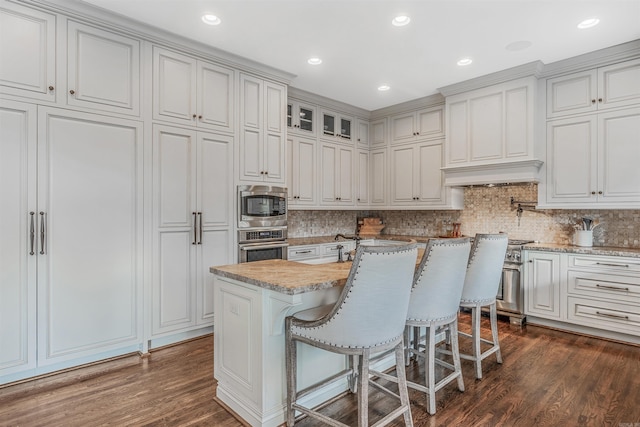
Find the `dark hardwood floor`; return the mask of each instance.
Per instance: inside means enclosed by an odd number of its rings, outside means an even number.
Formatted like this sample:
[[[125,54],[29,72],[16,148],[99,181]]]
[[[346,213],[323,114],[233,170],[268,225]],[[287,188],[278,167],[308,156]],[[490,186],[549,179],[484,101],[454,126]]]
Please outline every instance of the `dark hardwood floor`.
[[[640,348],[633,346],[531,326],[521,329],[501,320],[500,335],[504,364],[498,365],[492,356],[483,363],[484,379],[475,381],[471,361],[462,361],[466,392],[459,392],[454,382],[437,393],[437,415],[428,416],[424,394],[410,390],[413,420],[416,426],[599,426],[640,427]],[[213,339],[210,336],[155,351],[147,358],[132,356],[6,387],[0,389],[0,426],[238,426],[243,425],[214,400],[215,384],[213,377]],[[353,425],[356,406],[354,396],[348,394],[322,409],[327,413]],[[370,418],[373,422],[396,404],[374,390],[371,394]],[[407,372],[410,378],[421,378],[424,371],[413,362]],[[468,315],[461,313],[461,330],[468,330]],[[301,427],[317,425],[314,420],[306,419],[297,423]],[[483,327],[488,329],[488,319],[483,318]],[[403,426],[401,417],[393,426]],[[462,340],[461,347],[468,350],[469,346]]]

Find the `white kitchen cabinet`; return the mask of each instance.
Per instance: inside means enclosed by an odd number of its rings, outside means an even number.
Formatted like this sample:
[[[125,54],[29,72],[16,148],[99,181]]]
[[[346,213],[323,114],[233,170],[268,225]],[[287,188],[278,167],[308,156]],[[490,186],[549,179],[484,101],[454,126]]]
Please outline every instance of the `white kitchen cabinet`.
[[[233,140],[231,136],[165,126],[155,124],[153,142],[153,180],[154,184],[153,219],[153,255],[151,333],[153,338],[213,325],[213,279],[209,272],[210,266],[234,263],[231,231],[233,227],[232,211],[233,189]]]
[[[553,78],[547,79],[547,117],[552,118],[573,114],[587,113],[614,108],[640,104],[640,58],[595,69]]]
[[[381,119],[375,120],[370,123],[370,135],[369,139],[371,147],[379,147],[387,145],[386,128],[387,123],[385,118]]]
[[[33,9],[14,3],[3,1],[0,5],[0,26],[2,33],[0,40],[0,92],[41,101],[55,102],[57,86],[56,75],[56,17],[52,14]]]
[[[0,208],[0,276],[0,357],[0,385],[3,377],[17,374],[36,367],[36,318],[37,258],[39,239],[36,241],[37,226],[35,222],[40,217],[37,213],[36,184],[37,114],[35,105],[3,100],[0,106],[0,194],[2,201]]]
[[[68,21],[67,28],[68,32],[67,67],[67,104],[71,106],[138,116],[140,112],[140,41],[73,21]]]
[[[534,143],[534,118],[536,78],[529,77],[450,96],[446,98],[446,133],[447,137],[445,161],[445,166],[468,166],[507,162],[519,160],[535,160]]]
[[[525,282],[524,286],[525,314],[540,317],[547,319],[560,320],[564,314],[561,308],[562,303],[561,298],[561,288],[562,284],[561,273],[561,254],[532,251],[526,251],[524,259],[524,278]]]
[[[257,78],[241,73],[240,80],[240,181],[277,183],[285,184],[285,177],[286,126],[285,122],[286,86]]]
[[[336,242],[305,245],[288,246],[288,260],[310,264],[321,264],[337,262],[339,258],[339,251],[342,250],[343,260],[346,261],[348,252],[354,250],[356,246],[355,241],[351,240],[341,240]]]
[[[287,139],[287,179],[288,197],[289,209],[302,206],[313,206],[317,205],[317,192],[316,188],[317,184],[316,163],[316,141],[291,135]]]
[[[306,136],[311,137],[316,136],[316,124],[317,120],[316,113],[316,107],[306,103],[291,99],[289,99],[287,105],[287,129],[289,133],[295,133]]]
[[[387,157],[388,157],[386,148],[380,148],[376,149],[372,149],[370,153],[370,173],[369,177],[370,187],[370,205],[375,206],[386,206],[388,202],[388,180]]]
[[[235,133],[235,70],[212,63],[200,60],[165,49],[153,47],[153,119],[161,121],[166,121],[220,132]]]
[[[400,144],[409,142],[443,137],[445,128],[444,123],[444,109],[441,105],[412,112],[407,112],[391,117],[390,121],[391,125],[391,144]]]
[[[354,149],[350,147],[329,143],[322,143],[320,147],[320,172],[319,170],[321,189],[321,204],[326,205],[345,207],[354,205]]]
[[[571,208],[609,207],[628,208],[638,207],[640,202],[640,146],[637,139],[640,134],[640,107],[550,121],[547,124],[547,145],[546,182],[541,187],[539,205],[548,207]]]
[[[370,156],[369,150],[358,150],[356,153],[356,168],[355,185],[356,189],[355,200],[357,206],[367,207],[370,202],[370,175],[371,173]]]
[[[401,146],[391,147],[391,200],[393,205],[398,205],[422,207],[432,207],[460,209],[459,189],[444,188],[442,174],[443,140],[434,140],[416,144],[409,144]]]
[[[142,333],[143,227],[143,146],[142,123],[133,121],[51,108],[40,107],[38,111],[37,206],[30,207],[37,217],[36,225],[38,294],[38,367],[81,359],[85,362],[102,358],[108,353],[114,355],[140,350],[143,339]]]
[[[361,119],[356,119],[356,126],[357,134],[356,139],[359,147],[368,148],[370,144],[370,132],[369,121]]]
[[[354,119],[353,117],[329,110],[322,110],[321,112],[322,128],[320,136],[325,139],[335,142],[346,143],[353,143],[354,137]]]

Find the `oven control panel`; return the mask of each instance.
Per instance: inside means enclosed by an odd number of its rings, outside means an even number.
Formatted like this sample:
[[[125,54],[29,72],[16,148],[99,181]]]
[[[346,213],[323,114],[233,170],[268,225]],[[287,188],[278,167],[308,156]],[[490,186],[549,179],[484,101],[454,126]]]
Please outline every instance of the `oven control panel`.
[[[245,242],[243,243],[261,241],[286,240],[287,236],[287,228],[270,228],[268,229],[261,229],[243,230],[239,231],[239,242]]]

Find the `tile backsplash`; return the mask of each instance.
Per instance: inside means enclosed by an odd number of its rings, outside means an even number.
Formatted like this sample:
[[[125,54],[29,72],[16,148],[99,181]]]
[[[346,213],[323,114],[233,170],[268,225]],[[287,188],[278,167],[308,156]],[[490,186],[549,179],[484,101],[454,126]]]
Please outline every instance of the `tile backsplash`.
[[[517,205],[511,205],[511,196],[517,201],[531,201],[535,205],[538,189],[537,184],[515,184],[504,186],[487,187],[481,186],[464,188],[464,211],[403,211],[399,210],[363,211],[297,211],[293,210],[289,212],[289,237],[302,237],[332,235],[337,233],[354,234],[358,217],[381,217],[385,226],[382,234],[395,234],[425,236],[436,236],[443,233],[444,221],[462,222],[461,230],[463,235],[473,235],[477,233],[493,233],[501,231],[516,239],[529,239],[547,243],[572,244],[574,227],[580,218],[587,217],[600,220],[600,226],[594,230],[593,246],[606,246],[640,248],[640,210],[532,210],[524,209],[518,222]]]

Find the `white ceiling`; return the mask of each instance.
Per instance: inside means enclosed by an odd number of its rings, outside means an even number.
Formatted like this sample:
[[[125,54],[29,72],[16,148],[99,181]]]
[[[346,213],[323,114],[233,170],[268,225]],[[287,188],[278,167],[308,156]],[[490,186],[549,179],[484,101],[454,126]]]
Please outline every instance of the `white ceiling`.
[[[183,36],[296,75],[291,86],[369,110],[373,110],[436,93],[437,88],[537,60],[545,64],[640,38],[640,0],[374,0],[84,0],[89,3]],[[592,29],[580,30],[576,27],[579,22],[589,17],[598,17],[601,23]],[[216,15],[223,21],[218,27],[202,24],[201,15],[206,12]],[[392,18],[399,13],[410,15],[411,21],[407,27],[391,26]],[[524,50],[508,51],[505,46],[517,41],[529,41],[532,45]],[[473,58],[473,63],[466,67],[458,67],[455,61],[466,56]],[[310,56],[322,57],[323,63],[317,66],[306,64]],[[383,84],[391,86],[388,92],[378,92],[377,87]]]

